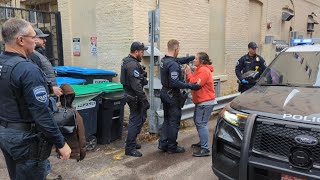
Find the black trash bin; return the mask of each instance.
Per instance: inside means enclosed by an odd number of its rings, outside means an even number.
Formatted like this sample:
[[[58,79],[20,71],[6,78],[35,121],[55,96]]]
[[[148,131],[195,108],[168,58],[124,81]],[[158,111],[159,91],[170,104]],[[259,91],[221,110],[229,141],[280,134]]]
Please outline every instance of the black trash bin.
[[[77,105],[76,108],[79,113],[83,119],[84,126],[85,130],[86,139],[87,143],[86,148],[88,151],[95,149],[95,148],[97,144],[97,140],[96,136],[97,130],[97,122],[99,103],[99,97],[97,97],[91,100]]]
[[[101,144],[108,144],[118,139],[121,139],[122,135],[123,124],[124,114],[124,106],[126,102],[124,98],[124,92],[122,91],[120,92],[104,93],[101,97],[101,103],[99,104],[98,119],[98,126],[97,133],[98,143]]]

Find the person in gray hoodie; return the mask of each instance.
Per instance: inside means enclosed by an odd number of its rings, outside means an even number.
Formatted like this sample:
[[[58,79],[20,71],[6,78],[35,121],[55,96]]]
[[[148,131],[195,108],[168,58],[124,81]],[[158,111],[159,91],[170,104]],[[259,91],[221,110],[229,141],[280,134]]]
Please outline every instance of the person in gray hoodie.
[[[62,91],[60,87],[57,86],[56,77],[55,72],[54,74],[53,66],[45,55],[45,46],[46,40],[45,38],[49,36],[49,34],[45,34],[38,28],[34,28],[34,30],[36,33],[36,41],[35,39],[36,46],[34,51],[34,53],[27,57],[40,68],[44,73],[45,74],[48,81],[51,82],[53,89],[54,94],[58,96],[62,95]]]

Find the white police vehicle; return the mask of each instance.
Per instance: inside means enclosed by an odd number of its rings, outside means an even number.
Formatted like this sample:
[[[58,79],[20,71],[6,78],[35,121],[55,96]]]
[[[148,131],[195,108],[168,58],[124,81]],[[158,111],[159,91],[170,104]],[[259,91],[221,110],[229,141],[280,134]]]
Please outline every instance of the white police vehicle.
[[[320,45],[300,45],[285,49],[277,56],[267,68],[255,86],[237,97],[222,110],[219,115],[214,137],[212,149],[212,168],[214,172],[219,179],[267,180],[291,180],[320,179]]]

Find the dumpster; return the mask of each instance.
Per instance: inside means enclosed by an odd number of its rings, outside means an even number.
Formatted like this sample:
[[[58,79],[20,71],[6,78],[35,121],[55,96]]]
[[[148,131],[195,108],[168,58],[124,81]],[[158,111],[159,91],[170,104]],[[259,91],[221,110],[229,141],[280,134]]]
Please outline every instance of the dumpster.
[[[88,151],[95,149],[97,142],[96,134],[97,132],[97,115],[99,107],[100,99],[100,95],[102,91],[91,87],[89,87],[86,85],[71,85],[73,88],[76,94],[76,96],[73,102],[73,105],[77,110],[82,117],[83,119],[85,130],[86,139],[87,143],[86,147]]]
[[[80,84],[84,84],[86,81],[85,79],[81,79],[68,77],[56,77],[57,85],[60,86],[61,84],[66,83],[72,85]]]
[[[117,76],[117,73],[113,71],[109,70],[98,69],[92,68],[86,68],[74,66],[55,66],[54,69],[57,73],[57,76],[65,76],[75,78],[80,78],[85,79],[87,84],[92,84],[90,83],[96,84],[94,83],[108,82],[112,82],[112,78]]]

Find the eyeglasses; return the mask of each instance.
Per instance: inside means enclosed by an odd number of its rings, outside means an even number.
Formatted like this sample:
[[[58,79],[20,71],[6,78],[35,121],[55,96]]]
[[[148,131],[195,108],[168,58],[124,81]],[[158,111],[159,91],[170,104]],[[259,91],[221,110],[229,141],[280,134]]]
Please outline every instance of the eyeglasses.
[[[36,34],[35,36],[27,35],[21,35],[19,36],[26,37],[31,37],[33,39],[37,38]]]

